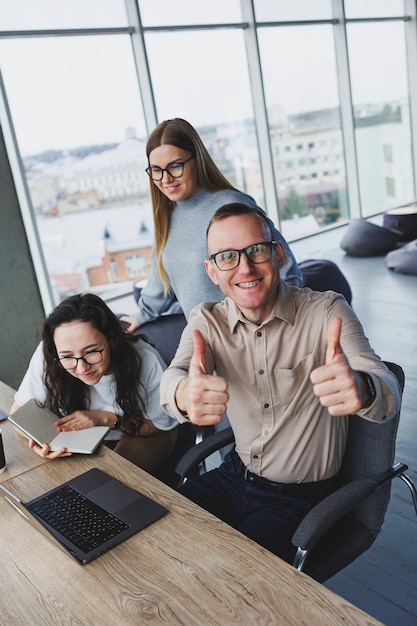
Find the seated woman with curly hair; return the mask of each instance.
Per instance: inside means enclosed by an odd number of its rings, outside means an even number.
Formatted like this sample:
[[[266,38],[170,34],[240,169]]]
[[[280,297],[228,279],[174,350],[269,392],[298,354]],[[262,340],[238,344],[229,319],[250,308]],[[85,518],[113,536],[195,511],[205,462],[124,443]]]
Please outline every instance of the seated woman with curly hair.
[[[159,406],[159,384],[165,365],[158,353],[142,336],[135,336],[125,333],[117,317],[99,297],[92,294],[79,294],[70,297],[60,303],[44,321],[42,327],[42,339],[31,359],[28,369],[15,396],[12,412],[31,399],[35,400],[41,405],[49,408],[60,416],[56,422],[57,430],[78,430],[98,425],[108,426],[119,431],[119,438],[114,446],[115,451],[150,473],[156,473],[172,452],[176,439],[178,422],[165,414]],[[52,453],[46,443],[40,447],[30,440],[29,445],[41,457],[54,458],[71,454],[64,448]]]

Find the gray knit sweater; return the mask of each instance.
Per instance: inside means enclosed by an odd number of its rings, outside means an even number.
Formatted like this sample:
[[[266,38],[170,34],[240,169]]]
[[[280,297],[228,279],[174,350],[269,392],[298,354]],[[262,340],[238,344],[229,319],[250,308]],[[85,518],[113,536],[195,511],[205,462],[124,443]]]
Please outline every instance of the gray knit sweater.
[[[163,254],[163,262],[171,288],[170,296],[164,296],[162,283],[156,272],[155,258],[153,258],[147,284],[142,291],[138,304],[139,309],[135,315],[136,320],[141,324],[156,318],[168,309],[176,297],[187,319],[192,308],[203,301],[221,301],[224,296],[217,285],[212,282],[206,272],[203,261],[206,257],[206,229],[213,215],[219,207],[231,202],[242,202],[257,206],[253,198],[241,192],[232,190],[223,190],[215,192],[208,192],[201,189],[191,197],[176,203],[172,211],[168,237]],[[281,276],[289,285],[302,286],[302,277],[294,257],[287,243],[271,222],[276,240],[283,243],[286,255],[285,264],[281,271]]]

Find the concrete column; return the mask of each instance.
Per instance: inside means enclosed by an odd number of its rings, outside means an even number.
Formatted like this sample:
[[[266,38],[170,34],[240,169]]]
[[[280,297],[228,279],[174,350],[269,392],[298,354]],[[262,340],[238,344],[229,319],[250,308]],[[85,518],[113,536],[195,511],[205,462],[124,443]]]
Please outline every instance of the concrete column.
[[[37,330],[44,316],[44,312],[23,223],[10,166],[6,151],[3,134],[0,127],[0,379],[14,388],[18,386],[26,370],[30,358],[38,342]]]

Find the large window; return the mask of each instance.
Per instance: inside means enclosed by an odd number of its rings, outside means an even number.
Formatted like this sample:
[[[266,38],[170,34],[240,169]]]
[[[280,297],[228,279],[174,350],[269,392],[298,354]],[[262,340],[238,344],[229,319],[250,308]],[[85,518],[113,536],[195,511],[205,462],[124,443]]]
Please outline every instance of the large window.
[[[290,239],[317,231],[324,225],[340,221],[348,216],[347,208],[345,164],[332,29],[330,25],[271,27],[259,29],[259,40],[271,145],[274,162],[275,183],[283,234]]]
[[[146,168],[145,144],[148,133],[163,119],[182,116],[196,127],[220,169],[234,185],[250,194],[266,209],[290,242],[345,223],[351,217],[372,217],[387,209],[416,200],[413,155],[417,153],[414,138],[417,89],[413,50],[417,50],[415,22],[406,21],[406,9],[415,19],[415,4],[409,0],[292,0],[213,0],[207,4],[189,0],[83,0],[0,0],[0,64],[10,112],[7,122],[15,129],[18,152],[29,195],[28,210],[52,288],[54,302],[81,289],[93,290],[107,298],[132,291],[132,282],[146,278],[153,246],[153,225]]]
[[[149,182],[145,172],[146,162],[144,147],[146,133],[129,35],[105,35],[100,37],[46,37],[0,41],[3,76],[31,199],[31,203],[55,302],[74,292],[92,288],[104,296],[131,288],[131,282],[124,280],[117,274],[104,272],[106,251],[110,244],[125,249],[127,240],[137,248],[152,246],[152,220],[149,201]],[[142,271],[135,278],[145,278]]]
[[[415,198],[413,165],[411,143],[410,103],[408,90],[404,23],[398,22],[367,23],[348,24],[347,28],[353,105],[362,215],[365,217],[399,205],[409,203]],[[393,182],[389,186],[384,182],[389,180]]]
[[[125,0],[40,0],[36,3],[32,0],[0,0],[1,31],[8,32],[26,31],[30,33],[36,30],[53,29],[70,29],[116,27],[127,27],[128,23]]]
[[[244,40],[242,31],[225,29],[216,33],[215,42],[211,31],[193,32],[158,33],[150,32],[145,38],[154,90],[158,120],[176,117],[185,118],[198,129],[208,150],[225,176],[237,187],[253,196],[260,205],[264,204],[263,192],[258,149]],[[169,71],[171,63],[180,71]],[[169,55],[161,55],[160,50],[169,51]]]
[[[170,0],[139,0],[141,17],[141,21],[144,27],[172,27],[186,25],[200,25],[239,22],[242,18],[240,0],[210,0],[210,2],[197,2],[194,0],[177,0],[175,3]]]

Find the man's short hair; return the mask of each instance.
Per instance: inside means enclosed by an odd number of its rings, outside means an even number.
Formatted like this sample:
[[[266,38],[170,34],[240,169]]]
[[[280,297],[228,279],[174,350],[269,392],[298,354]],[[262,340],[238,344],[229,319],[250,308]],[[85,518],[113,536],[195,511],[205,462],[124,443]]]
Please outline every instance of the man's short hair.
[[[266,224],[271,234],[271,240],[275,239],[274,234],[273,236],[271,225],[264,211],[258,207],[239,202],[232,202],[234,203],[229,203],[222,206],[215,212],[210,221],[206,233],[206,240],[207,240],[209,232],[213,224],[226,218],[232,216],[246,215],[249,214],[258,215]]]

